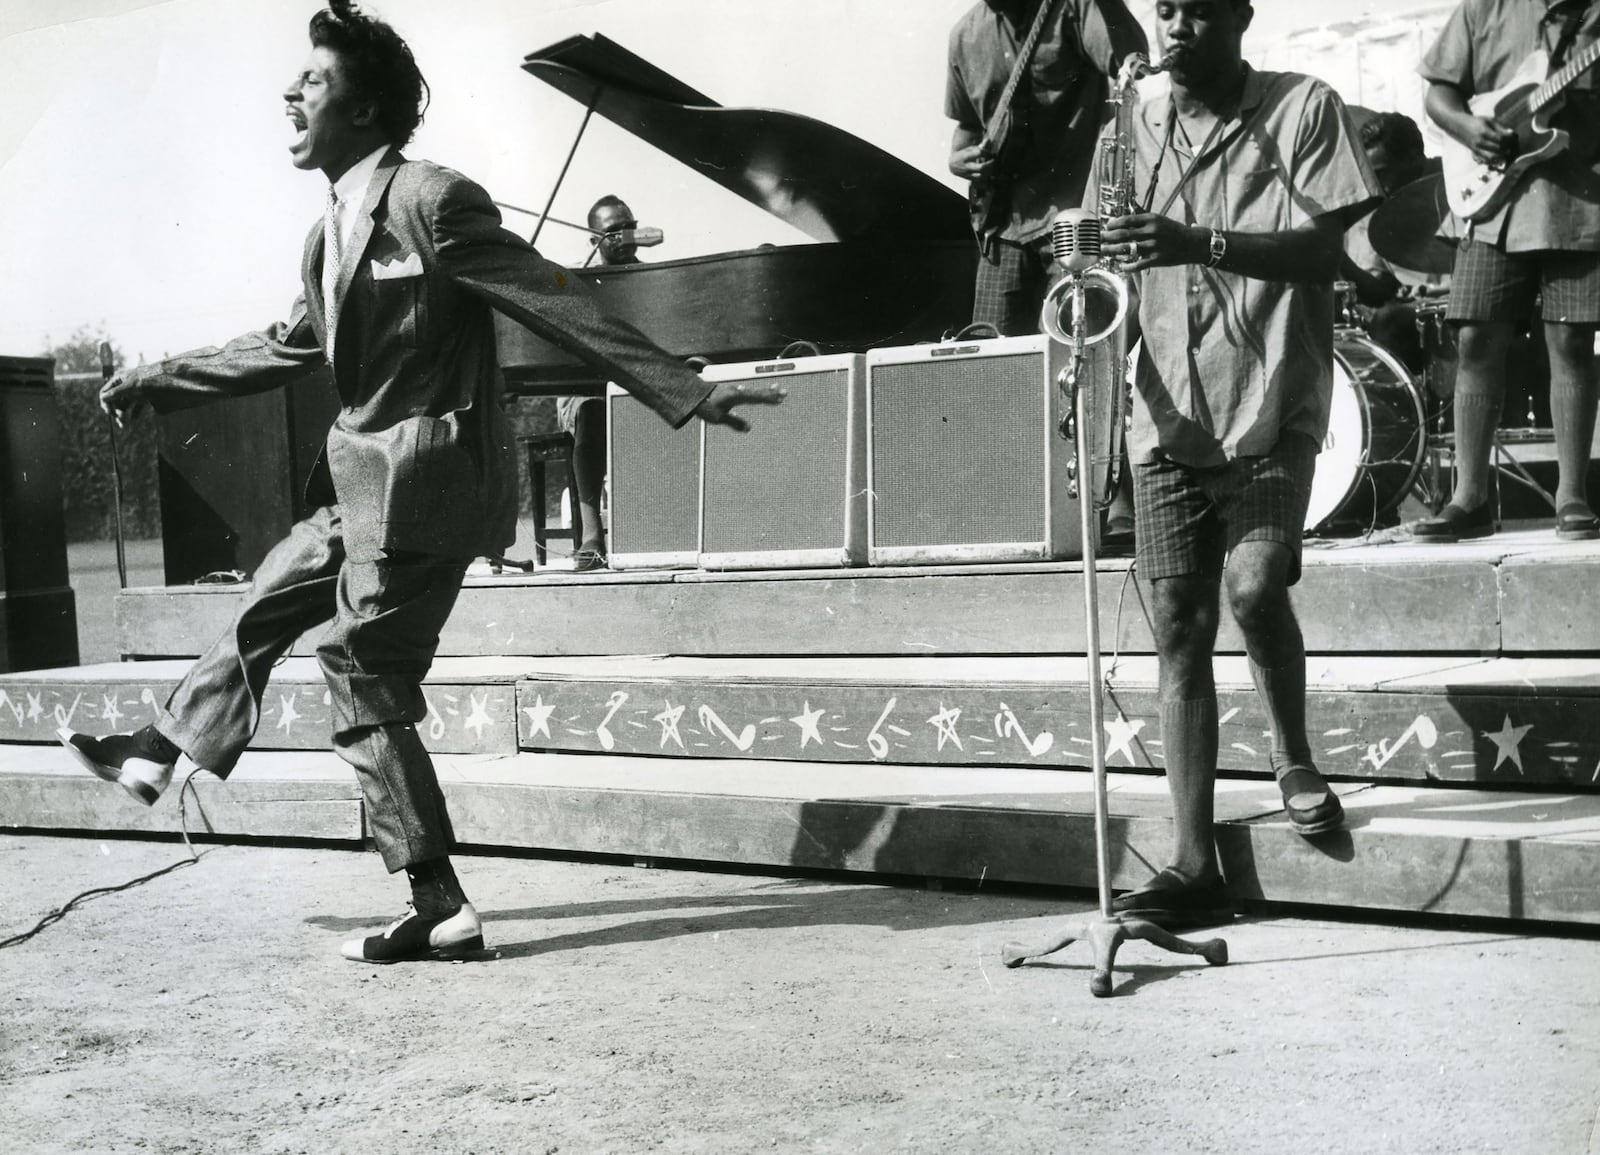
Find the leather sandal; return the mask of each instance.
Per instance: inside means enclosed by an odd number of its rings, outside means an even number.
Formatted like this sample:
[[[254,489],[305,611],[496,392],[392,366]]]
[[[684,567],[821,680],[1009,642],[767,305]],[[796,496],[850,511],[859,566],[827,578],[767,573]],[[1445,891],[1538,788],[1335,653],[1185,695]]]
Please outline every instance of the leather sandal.
[[[1600,538],[1600,519],[1585,502],[1573,501],[1562,505],[1557,512],[1556,527],[1556,535],[1558,539],[1567,541],[1590,540]]]
[[[1113,913],[1150,922],[1166,930],[1179,931],[1221,924],[1230,921],[1236,912],[1236,905],[1228,893],[1225,881],[1220,876],[1203,882],[1192,881],[1175,868],[1167,867],[1160,871],[1144,886],[1116,897],[1112,905]]]

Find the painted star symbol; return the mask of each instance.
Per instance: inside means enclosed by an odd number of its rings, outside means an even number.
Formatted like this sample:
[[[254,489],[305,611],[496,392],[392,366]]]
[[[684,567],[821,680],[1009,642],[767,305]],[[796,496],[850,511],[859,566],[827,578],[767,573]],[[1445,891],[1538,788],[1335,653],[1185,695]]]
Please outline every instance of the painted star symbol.
[[[104,693],[101,711],[102,720],[106,721],[115,730],[123,715],[121,711],[117,693]]]
[[[41,695],[31,692],[27,692],[27,716],[30,722],[36,722],[45,712],[42,704]]]
[[[1109,743],[1105,755],[1108,762],[1119,750],[1126,758],[1129,765],[1135,764],[1135,758],[1131,749],[1132,742],[1144,727],[1146,723],[1145,719],[1128,720],[1120,711],[1115,720],[1105,721],[1104,726]]]
[[[928,724],[936,726],[938,731],[938,750],[942,751],[947,740],[953,742],[957,748],[964,750],[961,739],[955,728],[961,714],[961,708],[946,708],[941,701],[939,712],[926,720]]]
[[[483,729],[487,726],[493,726],[493,720],[488,711],[490,693],[485,693],[481,698],[475,694],[471,695],[471,706],[468,718],[464,723],[464,728],[473,730],[476,738],[481,742],[483,735]]]
[[[547,740],[552,737],[549,726],[550,718],[556,703],[546,704],[542,702],[542,695],[536,695],[534,706],[522,708],[528,719],[527,734],[530,738],[541,733]]]
[[[802,712],[797,716],[788,719],[800,729],[800,746],[803,751],[809,742],[814,741],[818,744],[822,744],[819,729],[819,721],[825,712],[821,709],[812,710],[808,700],[804,703]]]
[[[1521,741],[1534,728],[1531,724],[1512,727],[1509,716],[1505,714],[1501,730],[1497,732],[1480,731],[1480,735],[1494,743],[1497,751],[1497,757],[1492,772],[1508,759],[1513,762],[1519,775],[1524,772],[1520,748]]]
[[[677,744],[681,751],[685,748],[679,729],[679,724],[686,707],[682,704],[674,706],[669,702],[664,702],[664,707],[662,711],[653,716],[652,720],[661,726],[660,747],[664,748],[669,740]]]
[[[297,711],[295,702],[298,695],[294,692],[280,694],[280,716],[277,723],[277,728],[284,730],[286,734],[291,732],[293,724],[302,717]]]

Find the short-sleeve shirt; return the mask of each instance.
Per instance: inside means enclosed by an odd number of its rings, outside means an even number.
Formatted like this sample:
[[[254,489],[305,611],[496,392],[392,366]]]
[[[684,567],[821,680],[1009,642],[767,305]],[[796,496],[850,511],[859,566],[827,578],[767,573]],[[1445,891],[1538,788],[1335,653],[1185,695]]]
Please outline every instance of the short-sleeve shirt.
[[[1147,269],[1137,275],[1142,351],[1137,367],[1129,453],[1132,462],[1166,457],[1192,467],[1215,467],[1238,457],[1266,455],[1285,432],[1302,432],[1320,444],[1326,436],[1332,390],[1333,282],[1270,282],[1198,264]],[[1381,197],[1381,187],[1365,156],[1343,103],[1328,85],[1305,75],[1255,71],[1247,65],[1239,105],[1196,159],[1191,151],[1206,142],[1177,123],[1166,148],[1168,120],[1176,114],[1170,98],[1142,103],[1135,118],[1136,196],[1145,197],[1159,158],[1152,209],[1177,220],[1226,232],[1263,233],[1299,228],[1331,212],[1352,215]]]
[[[1553,117],[1553,125],[1573,134],[1568,151],[1530,168],[1505,207],[1486,220],[1472,224],[1469,236],[1512,252],[1558,249],[1600,251],[1600,94],[1596,90],[1600,69],[1591,69],[1565,90],[1566,108]],[[1600,6],[1580,0],[1554,4],[1541,0],[1464,0],[1451,15],[1418,69],[1424,80],[1453,86],[1467,98],[1496,91],[1513,82],[1530,54],[1539,49],[1549,53],[1559,46],[1563,15],[1582,13],[1571,48],[1561,54],[1564,61],[1600,39]]]
[[[1014,176],[1009,185],[1010,218],[1000,237],[1023,244],[1046,233],[1057,211],[1080,205],[1106,106],[1110,82],[1126,54],[1147,52],[1146,34],[1121,0],[1055,0],[1056,6],[1042,32],[1012,104],[1013,115],[1027,126],[1013,159]],[[999,105],[1019,49],[1031,26],[1032,12],[1019,28],[980,1],[950,31],[945,113],[958,124],[981,135]]]

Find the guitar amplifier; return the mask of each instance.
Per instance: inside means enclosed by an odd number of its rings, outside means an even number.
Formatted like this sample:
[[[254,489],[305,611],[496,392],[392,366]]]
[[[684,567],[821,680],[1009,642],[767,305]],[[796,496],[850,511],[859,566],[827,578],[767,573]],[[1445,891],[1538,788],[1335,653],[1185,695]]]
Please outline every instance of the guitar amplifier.
[[[1075,449],[1059,428],[1070,403],[1056,379],[1071,357],[1066,348],[1038,335],[871,350],[867,354],[867,403],[868,561],[872,565],[1067,559],[1082,557],[1080,516],[1073,484]],[[1095,457],[1111,451],[1111,407],[1106,389],[1115,355],[1099,351],[1118,342],[1093,347],[1086,364]],[[1115,388],[1125,387],[1119,365]]]
[[[703,423],[694,418],[676,430],[662,420],[652,409],[613,383],[607,389],[607,442],[610,519],[608,539],[609,566],[614,569],[691,568],[697,564],[699,549],[699,504]]]
[[[788,393],[782,406],[752,407],[741,410],[753,427],[745,434],[717,425],[704,426],[700,564],[705,569],[788,568],[864,565],[866,560],[865,408],[864,359],[855,353],[706,367],[701,376],[709,382],[782,382]]]

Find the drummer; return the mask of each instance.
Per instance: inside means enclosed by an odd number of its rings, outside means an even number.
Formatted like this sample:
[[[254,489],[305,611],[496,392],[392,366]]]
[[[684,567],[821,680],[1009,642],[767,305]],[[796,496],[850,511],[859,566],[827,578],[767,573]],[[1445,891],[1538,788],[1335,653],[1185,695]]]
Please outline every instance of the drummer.
[[[1358,305],[1357,314],[1369,335],[1401,360],[1411,372],[1420,372],[1426,357],[1416,326],[1416,300],[1447,293],[1450,274],[1407,267],[1382,255],[1373,247],[1368,228],[1381,208],[1365,217],[1347,231],[1340,276],[1353,285]],[[1390,206],[1403,208],[1394,198],[1401,189],[1440,172],[1440,161],[1426,155],[1422,135],[1416,122],[1400,112],[1371,113],[1357,132]],[[1419,220],[1417,231],[1426,236],[1437,226],[1439,236],[1454,236],[1453,218],[1446,212],[1443,221]],[[1417,264],[1439,264],[1423,258]]]

